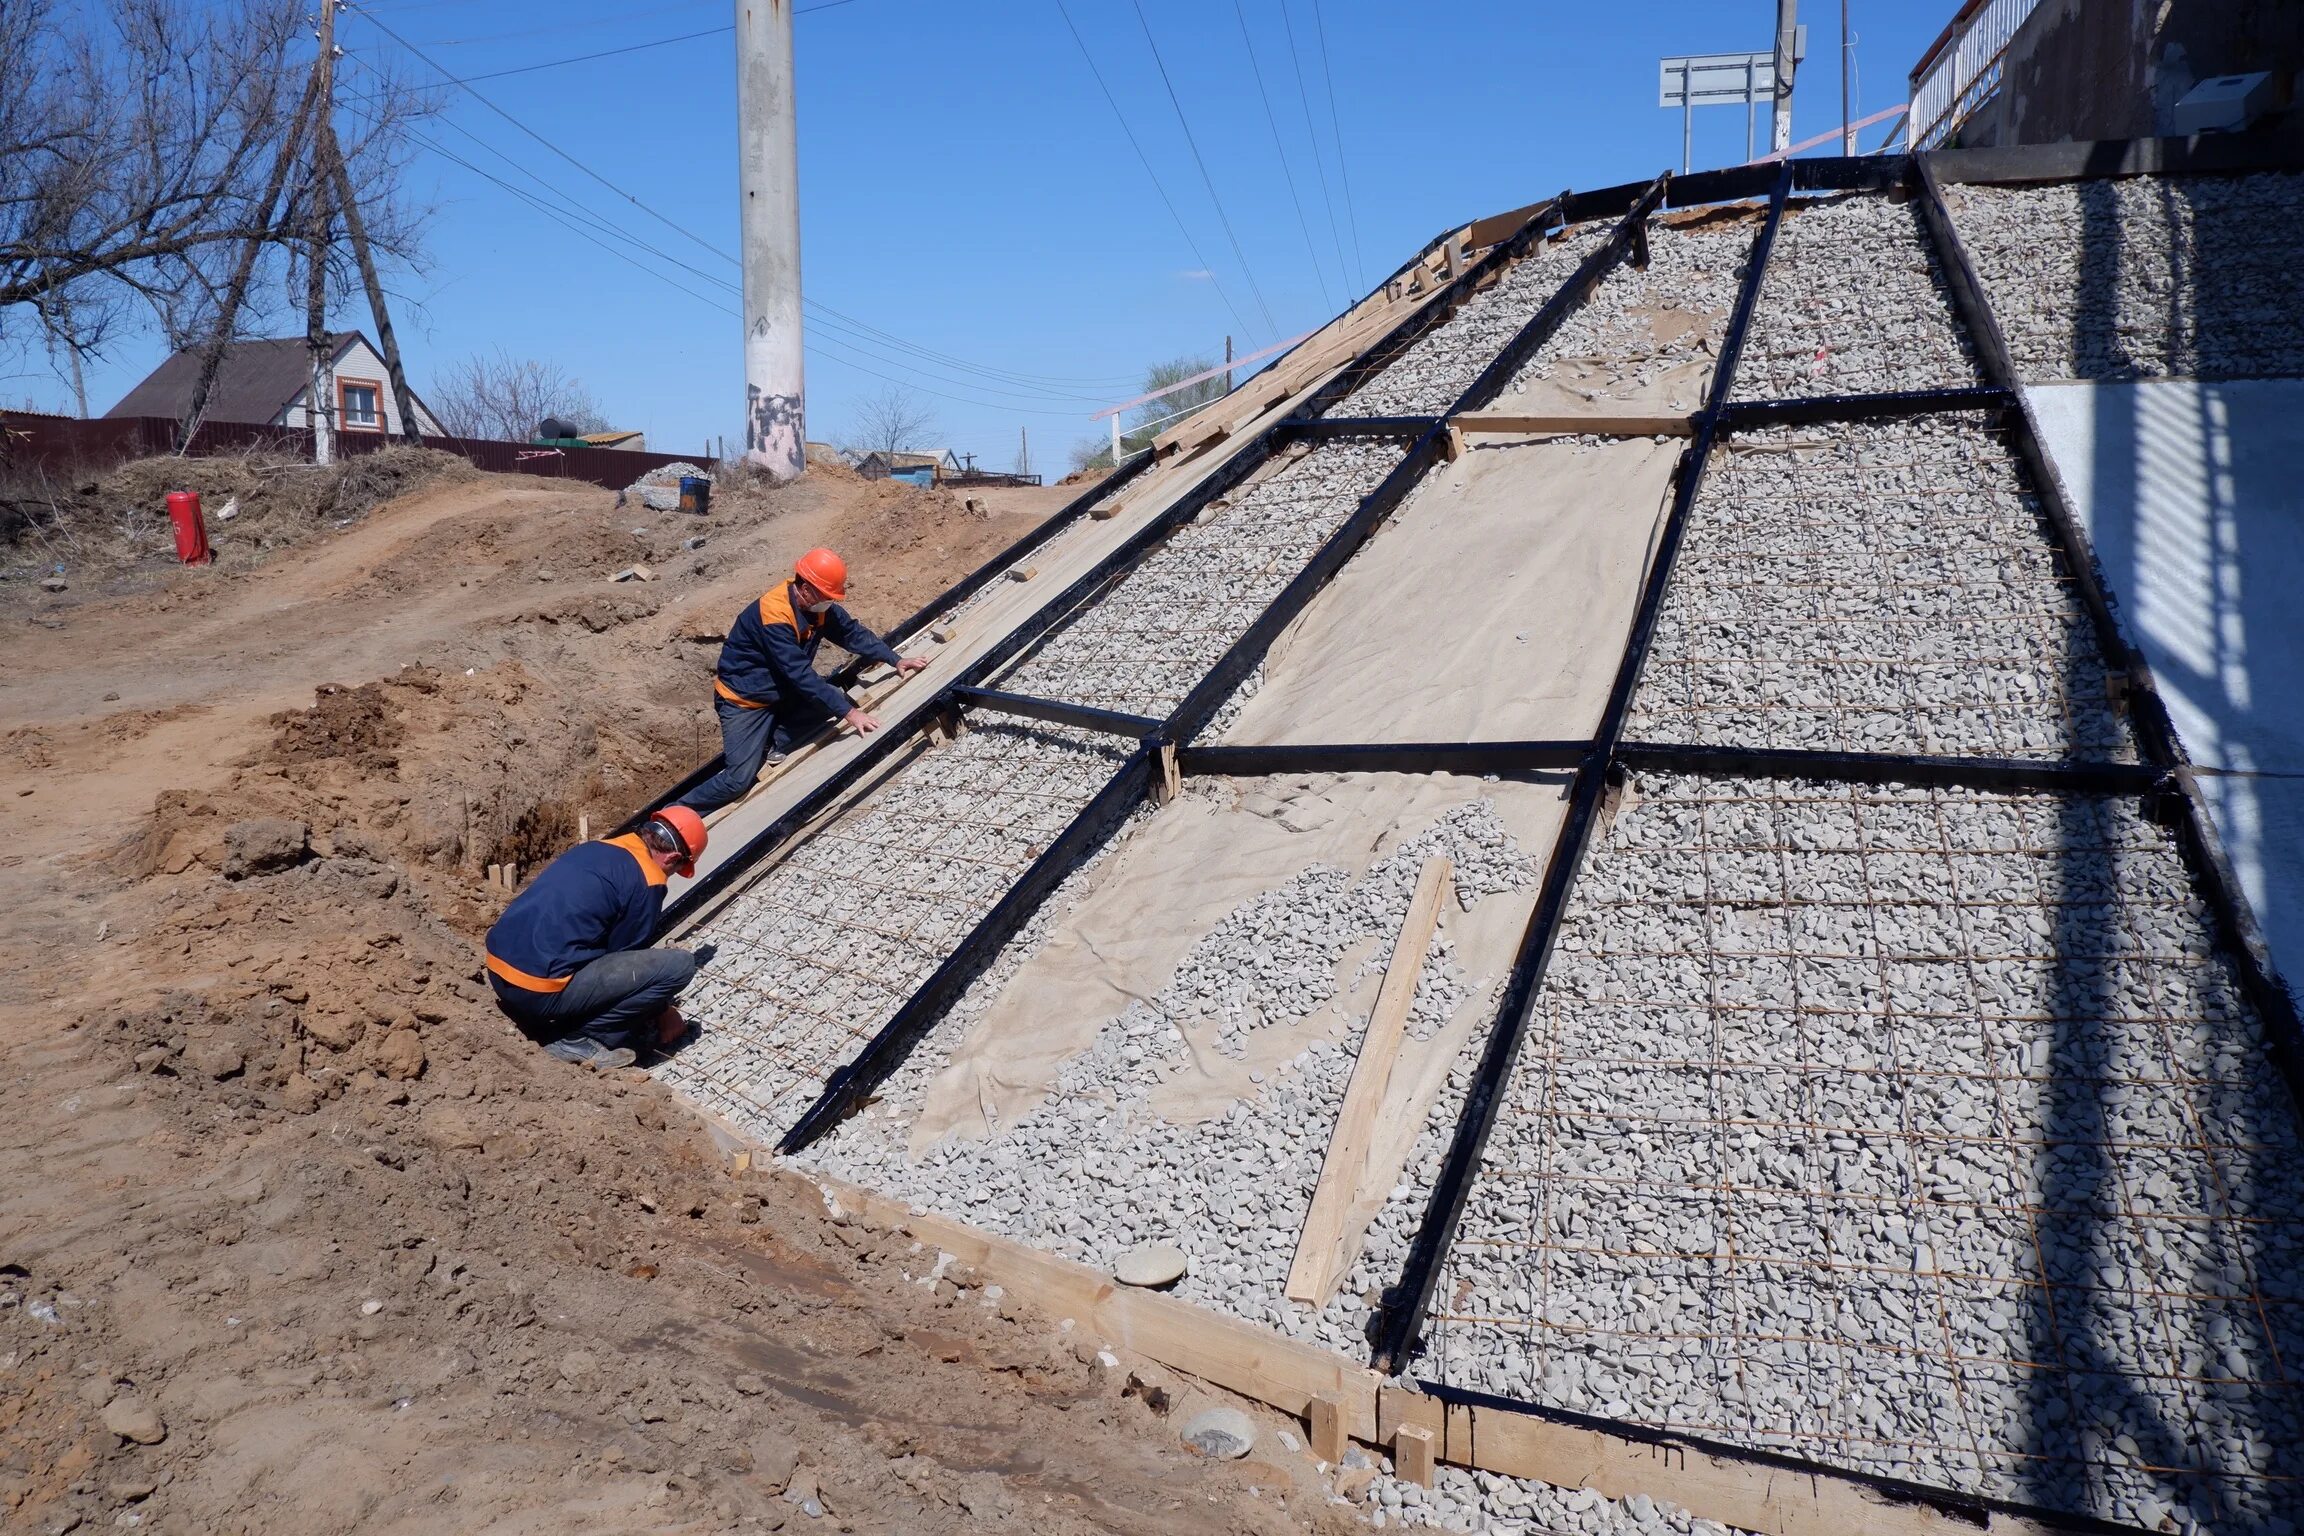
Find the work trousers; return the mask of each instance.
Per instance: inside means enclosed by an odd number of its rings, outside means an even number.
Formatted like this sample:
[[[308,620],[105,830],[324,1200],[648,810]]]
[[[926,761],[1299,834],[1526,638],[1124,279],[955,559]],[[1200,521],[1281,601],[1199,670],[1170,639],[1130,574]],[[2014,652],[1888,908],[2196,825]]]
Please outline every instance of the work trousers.
[[[502,1007],[526,1033],[543,1045],[580,1033],[610,1048],[629,1046],[639,1050],[656,1044],[650,1024],[694,978],[698,962],[687,950],[652,948],[608,954],[574,972],[564,989],[553,993],[531,992],[508,983],[491,973],[490,978]]]
[[[723,700],[715,701],[723,735],[723,771],[682,797],[679,802],[704,815],[742,798],[751,789],[769,752],[785,753],[816,735],[831,722],[832,716],[813,700],[793,697],[762,708],[745,708]]]

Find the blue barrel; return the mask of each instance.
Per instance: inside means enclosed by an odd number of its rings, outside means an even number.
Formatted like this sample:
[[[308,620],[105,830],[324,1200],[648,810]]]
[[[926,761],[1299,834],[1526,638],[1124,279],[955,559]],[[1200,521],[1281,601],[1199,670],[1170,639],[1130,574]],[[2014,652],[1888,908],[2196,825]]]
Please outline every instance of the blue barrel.
[[[708,478],[700,476],[682,476],[679,481],[679,511],[699,515],[708,515],[712,482]]]

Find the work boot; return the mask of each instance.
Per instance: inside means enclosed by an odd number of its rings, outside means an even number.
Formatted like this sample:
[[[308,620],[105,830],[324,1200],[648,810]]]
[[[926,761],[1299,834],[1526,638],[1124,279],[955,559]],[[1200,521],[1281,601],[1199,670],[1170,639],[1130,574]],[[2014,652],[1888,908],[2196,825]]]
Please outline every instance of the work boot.
[[[587,1067],[599,1073],[635,1065],[637,1054],[628,1048],[612,1048],[588,1036],[572,1035],[553,1042],[545,1047],[546,1053],[558,1060]]]

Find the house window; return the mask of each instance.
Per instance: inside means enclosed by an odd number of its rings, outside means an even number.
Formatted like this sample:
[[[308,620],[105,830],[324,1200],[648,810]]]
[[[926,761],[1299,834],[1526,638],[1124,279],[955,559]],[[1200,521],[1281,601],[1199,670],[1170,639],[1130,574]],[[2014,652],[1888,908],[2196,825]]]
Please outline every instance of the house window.
[[[342,431],[381,431],[383,425],[380,413],[381,390],[379,381],[338,379],[339,424]]]

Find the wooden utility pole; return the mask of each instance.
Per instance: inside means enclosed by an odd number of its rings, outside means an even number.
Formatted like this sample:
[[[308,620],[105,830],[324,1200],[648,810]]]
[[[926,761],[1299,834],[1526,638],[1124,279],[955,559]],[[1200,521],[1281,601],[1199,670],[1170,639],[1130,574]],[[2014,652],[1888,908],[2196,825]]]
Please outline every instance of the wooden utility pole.
[[[337,0],[319,0],[318,53],[313,70],[317,108],[316,130],[312,137],[307,209],[307,344],[311,366],[306,419],[312,431],[314,464],[324,465],[334,462],[335,394],[332,348],[326,313],[327,266],[331,243],[328,161],[333,100],[334,22]]]
[[[1225,361],[1226,365],[1225,380],[1225,394],[1231,393],[1234,387],[1234,383],[1231,367],[1234,357],[1234,344],[1232,336],[1225,336]]]
[[[377,337],[401,420],[401,438],[410,445],[421,445],[422,435],[415,400],[406,378],[403,362],[389,315],[385,293],[332,125],[323,120],[323,134],[331,173],[377,329]],[[342,0],[323,0],[331,5]]]

